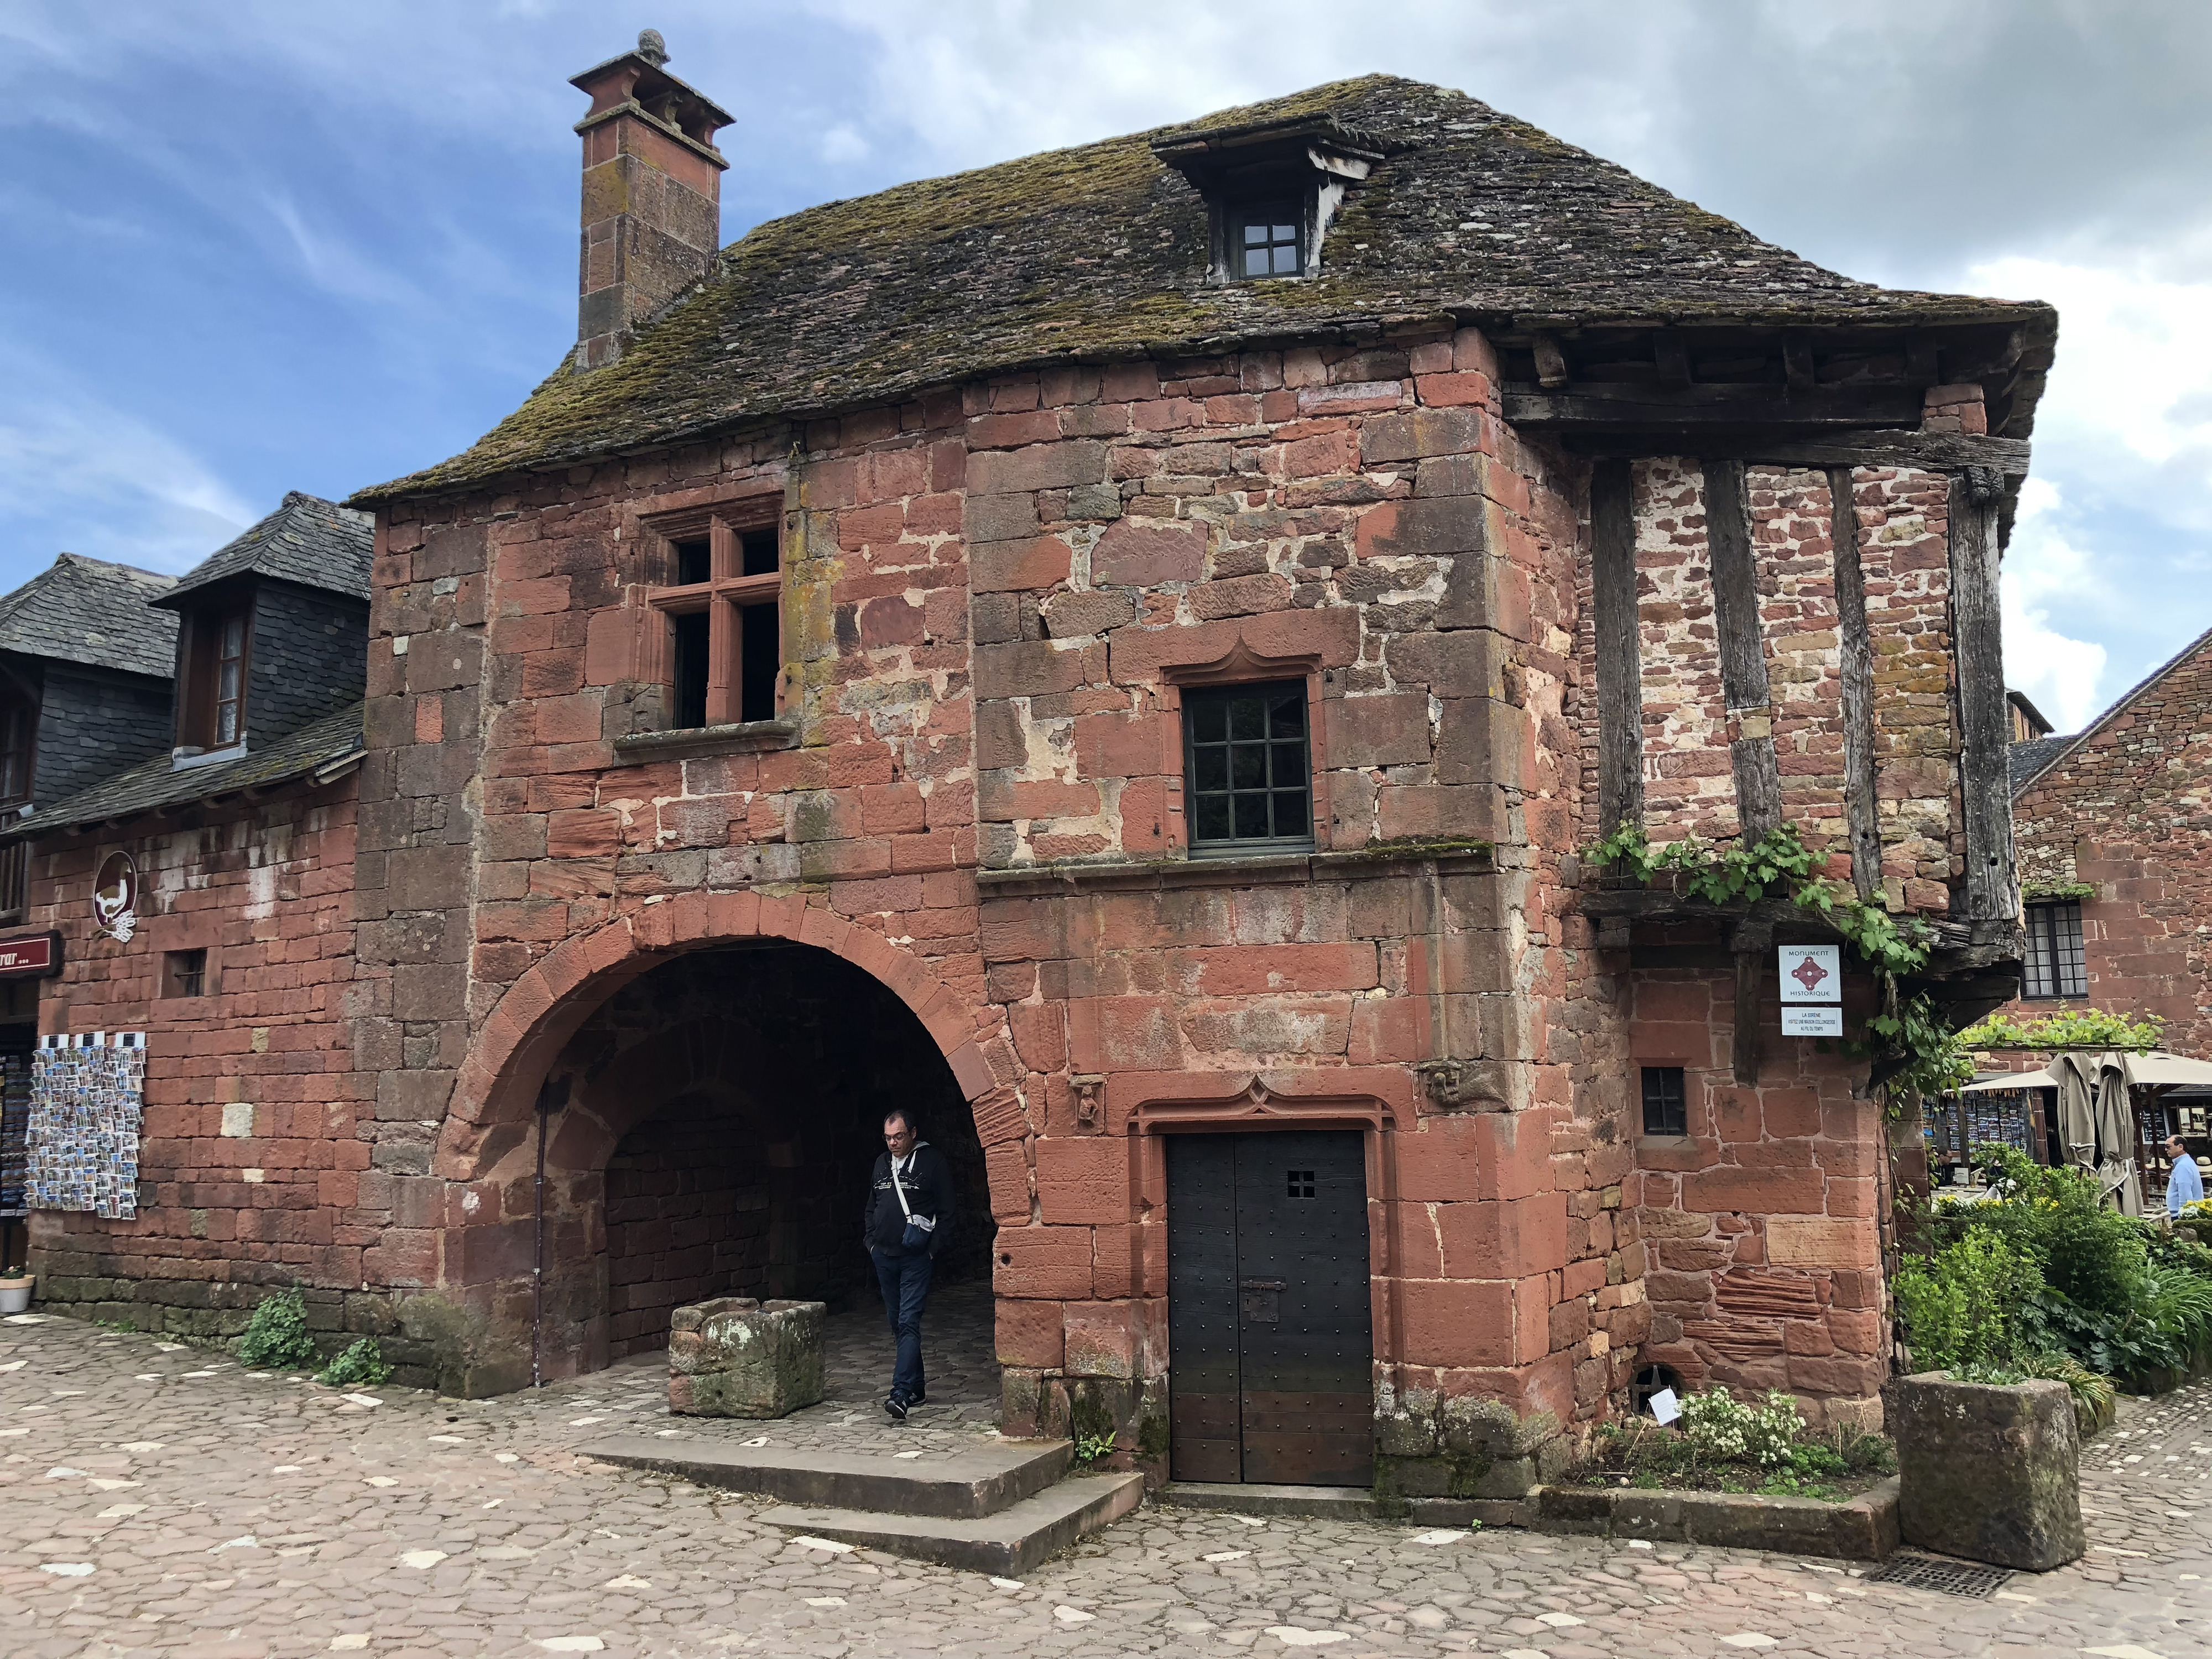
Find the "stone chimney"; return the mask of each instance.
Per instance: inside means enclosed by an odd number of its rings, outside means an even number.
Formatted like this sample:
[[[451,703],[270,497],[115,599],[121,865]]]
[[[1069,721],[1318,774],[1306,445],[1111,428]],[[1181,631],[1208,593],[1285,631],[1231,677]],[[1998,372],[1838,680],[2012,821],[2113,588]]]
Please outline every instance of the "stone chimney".
[[[667,301],[705,276],[719,248],[719,182],[727,163],[712,142],[716,131],[733,119],[726,112],[665,70],[668,53],[658,31],[641,32],[636,48],[573,77],[571,83],[592,97],[592,108],[576,127],[583,141],[578,369],[590,369],[617,360],[632,331]]]

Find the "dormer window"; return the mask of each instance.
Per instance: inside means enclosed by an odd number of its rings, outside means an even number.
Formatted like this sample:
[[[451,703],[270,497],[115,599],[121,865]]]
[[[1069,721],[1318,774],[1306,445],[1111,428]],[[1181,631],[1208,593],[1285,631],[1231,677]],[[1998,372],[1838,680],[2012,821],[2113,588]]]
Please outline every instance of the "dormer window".
[[[247,596],[224,608],[211,607],[190,616],[180,707],[179,747],[188,750],[228,750],[244,740],[246,731],[246,697],[252,635],[251,600]]]
[[[1205,199],[1208,208],[1211,276],[1222,283],[1316,276],[1322,267],[1328,228],[1349,189],[1366,179],[1385,153],[1382,141],[1323,116],[1178,132],[1152,141],[1153,153],[1166,165],[1182,173]]]
[[[1231,252],[1238,265],[1234,275],[1245,279],[1304,273],[1304,203],[1286,198],[1244,204],[1231,210]]]

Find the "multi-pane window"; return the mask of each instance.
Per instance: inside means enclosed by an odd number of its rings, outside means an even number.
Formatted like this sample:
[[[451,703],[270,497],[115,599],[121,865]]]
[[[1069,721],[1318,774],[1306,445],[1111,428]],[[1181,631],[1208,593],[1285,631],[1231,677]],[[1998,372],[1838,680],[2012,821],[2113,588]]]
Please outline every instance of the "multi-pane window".
[[[13,805],[31,798],[36,709],[27,699],[9,696],[0,701],[0,805]]]
[[[1233,273],[1240,278],[1299,274],[1303,271],[1303,209],[1297,200],[1286,198],[1245,204],[1231,215],[1231,254]]]
[[[672,648],[670,726],[677,730],[774,719],[777,677],[781,666],[780,610],[781,581],[780,539],[775,526],[734,526],[718,516],[679,533],[665,533],[671,586],[656,589],[648,602],[668,617]]]
[[[205,750],[229,748],[246,737],[249,659],[252,644],[251,602],[226,610],[208,610],[189,618],[190,642],[185,665],[180,741],[186,746]]]
[[[1299,681],[1261,685],[1187,689],[1182,696],[1186,749],[1185,793],[1193,850],[1301,850],[1313,846],[1310,763],[1309,759],[1306,687]]]
[[[1681,1136],[1688,1134],[1685,1072],[1682,1066],[1647,1066],[1641,1068],[1643,1130],[1645,1134],[1657,1136]]]
[[[2026,906],[2027,946],[2024,997],[2044,999],[2078,998],[2087,994],[2081,908],[2077,900],[2031,903]]]

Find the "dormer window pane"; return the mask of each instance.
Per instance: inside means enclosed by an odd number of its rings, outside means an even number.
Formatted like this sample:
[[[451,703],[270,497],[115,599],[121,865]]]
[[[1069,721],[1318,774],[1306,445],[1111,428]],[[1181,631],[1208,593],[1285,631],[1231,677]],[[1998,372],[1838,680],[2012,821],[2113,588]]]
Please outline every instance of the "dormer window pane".
[[[1250,204],[1237,215],[1235,245],[1239,275],[1246,278],[1301,273],[1304,268],[1302,241],[1302,212],[1296,201],[1285,200]]]
[[[225,746],[236,741],[239,736],[242,701],[246,620],[243,615],[234,614],[224,619],[221,630],[216,681],[215,746]]]

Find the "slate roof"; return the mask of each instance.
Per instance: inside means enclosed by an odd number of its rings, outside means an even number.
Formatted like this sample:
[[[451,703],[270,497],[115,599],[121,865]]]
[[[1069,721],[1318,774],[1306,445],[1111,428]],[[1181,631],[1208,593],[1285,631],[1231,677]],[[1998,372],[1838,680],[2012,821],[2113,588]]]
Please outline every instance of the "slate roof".
[[[187,593],[233,577],[253,574],[365,599],[369,595],[374,530],[370,516],[303,492],[291,491],[275,511],[184,574],[160,603],[174,605]]]
[[[169,679],[173,674],[178,621],[173,613],[149,607],[174,586],[174,577],[64,552],[46,570],[0,599],[0,650]]]
[[[2014,800],[2064,757],[2107,726],[2146,691],[2198,654],[2212,649],[2212,629],[2209,629],[2131,687],[2079,733],[2062,738],[2050,738],[2013,745],[2008,759],[2010,795]],[[2033,769],[2024,771],[2016,754],[2020,750],[2035,748],[2041,744],[2053,746],[2033,757]]]
[[[356,701],[234,761],[177,769],[166,752],[0,829],[0,842],[24,839],[76,826],[131,817],[161,808],[170,808],[288,781],[360,753],[364,750],[362,702]]]
[[[352,497],[362,505],[615,452],[653,447],[749,420],[828,414],[985,374],[1057,361],[1202,354],[1273,339],[1358,337],[1386,323],[1540,316],[1574,321],[1921,324],[2004,322],[2056,330],[2049,307],[1886,289],[1837,275],[1462,93],[1391,76],[1370,75],[1205,118],[822,205],[761,224],[721,252],[708,280],[637,334],[617,362],[587,373],[558,368],[518,411],[458,458]],[[1390,152],[1343,203],[1317,278],[1241,284],[1209,283],[1206,212],[1193,185],[1152,153],[1154,140],[1287,118],[1331,118]]]
[[[2016,799],[2050,764],[2058,755],[2072,746],[2076,738],[2072,735],[2050,735],[2040,738],[2014,742],[2008,750],[2008,780],[2010,794]]]

